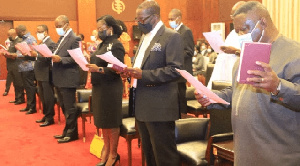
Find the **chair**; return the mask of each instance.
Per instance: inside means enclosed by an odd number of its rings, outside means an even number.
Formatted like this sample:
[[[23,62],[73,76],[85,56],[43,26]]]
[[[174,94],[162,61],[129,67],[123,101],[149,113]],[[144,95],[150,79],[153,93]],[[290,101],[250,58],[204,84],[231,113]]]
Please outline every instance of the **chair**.
[[[186,93],[187,103],[187,112],[193,114],[197,117],[200,115],[203,115],[204,118],[207,118],[207,114],[208,112],[206,108],[207,107],[202,107],[202,106],[196,99],[194,94],[195,88],[193,87],[187,87]]]
[[[208,83],[211,77],[215,64],[213,64],[209,63],[207,66],[206,74],[205,79],[205,85],[208,85]]]
[[[207,161],[205,160],[205,156],[208,139],[208,129],[209,119],[207,118],[188,118],[186,119],[180,119],[175,122],[176,125],[175,130],[175,135],[177,147],[177,149],[179,153],[181,158],[181,162],[185,165],[192,166],[190,165],[201,166],[207,165]]]
[[[132,145],[131,143],[133,139],[140,139],[140,137],[138,131],[136,130],[135,123],[135,117],[129,117],[129,104],[127,100],[124,100],[122,103],[122,112],[123,116],[122,120],[122,124],[120,128],[120,136],[126,139],[127,144],[128,158],[128,166],[131,166],[132,164],[132,151],[131,149]],[[144,158],[142,154],[142,165],[144,166]]]
[[[82,120],[82,126],[83,138],[83,142],[85,142],[85,121],[87,121],[86,117],[90,117],[90,124],[91,122],[91,118],[93,115],[91,107],[92,101],[92,96],[91,98],[92,90],[90,89],[79,89],[77,90],[76,91],[76,104],[77,108],[80,112],[80,116]]]
[[[221,90],[226,88],[227,87],[232,85],[232,83],[231,82],[223,81],[212,81],[212,89],[215,90]]]

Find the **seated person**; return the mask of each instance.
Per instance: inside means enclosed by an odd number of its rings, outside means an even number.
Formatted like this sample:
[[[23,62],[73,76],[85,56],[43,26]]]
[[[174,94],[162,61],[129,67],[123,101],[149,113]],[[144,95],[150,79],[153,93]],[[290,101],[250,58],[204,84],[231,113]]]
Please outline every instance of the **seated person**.
[[[204,57],[200,52],[200,46],[198,45],[195,46],[195,51],[192,63],[193,71],[193,75],[195,76],[199,75],[203,75],[205,71],[204,62]]]

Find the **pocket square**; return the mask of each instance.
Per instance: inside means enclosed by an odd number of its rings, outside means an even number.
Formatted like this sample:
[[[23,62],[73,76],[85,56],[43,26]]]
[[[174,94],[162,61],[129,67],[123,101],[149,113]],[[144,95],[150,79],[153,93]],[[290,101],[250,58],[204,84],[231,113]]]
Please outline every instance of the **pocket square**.
[[[161,44],[159,43],[155,43],[151,49],[151,51],[161,51]]]

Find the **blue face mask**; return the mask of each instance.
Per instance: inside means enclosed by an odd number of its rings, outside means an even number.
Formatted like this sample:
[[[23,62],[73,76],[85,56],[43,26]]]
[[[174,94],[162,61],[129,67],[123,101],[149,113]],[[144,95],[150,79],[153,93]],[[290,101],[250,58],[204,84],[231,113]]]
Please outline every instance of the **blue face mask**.
[[[63,28],[64,28],[66,24],[61,28],[56,28],[56,31],[59,36],[64,36],[65,34],[65,32]]]
[[[256,28],[259,22],[260,21],[258,21],[255,26],[251,32],[243,35],[238,36],[239,38],[240,44],[242,47],[242,43],[245,42],[253,42],[252,35],[253,32]],[[262,34],[259,40],[257,41],[260,42],[264,34],[264,30],[262,30]]]
[[[169,21],[169,25],[174,29],[178,27],[178,24],[176,23],[177,17],[176,20],[172,21]]]

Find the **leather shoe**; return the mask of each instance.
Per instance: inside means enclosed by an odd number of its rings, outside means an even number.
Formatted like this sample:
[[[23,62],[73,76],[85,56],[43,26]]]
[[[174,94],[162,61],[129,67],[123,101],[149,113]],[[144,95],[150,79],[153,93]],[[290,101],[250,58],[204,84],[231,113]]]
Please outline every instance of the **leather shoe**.
[[[25,112],[29,110],[29,108],[23,108],[25,109],[21,109],[20,112]]]
[[[67,143],[78,139],[78,137],[73,137],[75,138],[69,137],[65,137],[61,139],[58,139],[57,142],[60,143]]]
[[[43,117],[42,119],[38,120],[36,120],[36,123],[44,123],[45,122],[45,118]]]
[[[25,101],[17,101],[16,100],[15,105],[17,105],[25,103]]]
[[[44,127],[54,124],[54,120],[50,121],[45,121],[44,123],[40,124],[40,127]]]
[[[17,101],[13,100],[15,101],[9,101],[9,103],[15,103]]]
[[[37,113],[37,111],[35,110],[29,109],[27,113],[26,111],[26,115],[31,114]]]
[[[54,138],[57,139],[61,139],[65,137],[64,135],[54,135]]]
[[[8,92],[4,92],[3,95],[3,96],[7,96],[8,94]]]

